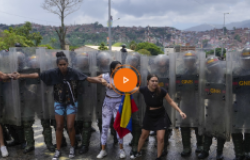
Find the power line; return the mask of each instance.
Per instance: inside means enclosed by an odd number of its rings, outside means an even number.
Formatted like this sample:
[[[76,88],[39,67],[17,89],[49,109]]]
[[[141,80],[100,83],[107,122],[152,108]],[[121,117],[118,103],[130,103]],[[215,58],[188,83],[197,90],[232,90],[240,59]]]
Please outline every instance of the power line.
[[[43,20],[32,18],[19,15],[16,15],[14,14],[1,11],[0,12],[3,13],[14,16],[25,18],[37,20],[42,21],[55,23],[55,22]]]

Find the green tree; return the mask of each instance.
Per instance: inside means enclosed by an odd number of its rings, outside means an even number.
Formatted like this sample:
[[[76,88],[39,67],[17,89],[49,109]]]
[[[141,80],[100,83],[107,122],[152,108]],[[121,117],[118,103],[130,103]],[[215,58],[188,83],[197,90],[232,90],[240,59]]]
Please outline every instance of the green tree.
[[[13,32],[17,35],[19,35],[25,37],[25,38],[34,42],[34,46],[39,46],[37,45],[41,44],[41,42],[43,38],[40,33],[41,32],[35,32],[31,33],[32,29],[32,24],[29,22],[25,22],[25,24],[23,26],[17,27],[13,29],[14,28],[9,28],[9,32],[11,33]]]
[[[17,35],[14,31],[13,33],[11,29],[10,31],[8,30],[4,30],[2,34],[2,37],[0,37],[0,48],[1,50],[5,49],[9,49],[10,47],[14,47],[15,45],[15,43],[19,43],[23,46],[26,47],[30,47],[34,46],[34,42],[31,40],[30,40],[23,36]]]
[[[151,54],[152,55],[156,55],[164,53],[163,52],[159,47],[154,44],[146,42],[142,42],[144,43],[139,43],[136,48],[136,51],[139,51],[140,49],[144,49],[148,50]]]
[[[103,41],[98,48],[100,50],[108,50],[108,49],[105,45]]]
[[[40,44],[41,44],[41,42],[43,38],[40,34],[39,32],[35,32],[30,34],[30,39],[34,41],[36,47],[37,46]]]
[[[216,48],[215,50],[215,54],[217,57],[221,57],[221,48]],[[206,56],[213,55],[214,55],[214,50],[211,50],[206,52]],[[227,56],[226,55],[226,50],[227,49],[223,48],[223,57]]]
[[[144,55],[151,56],[151,54],[148,50],[144,49],[141,49],[137,51],[139,53]]]
[[[42,44],[44,45],[39,45],[39,47],[46,47],[48,49],[55,49],[53,47],[48,44]]]
[[[50,43],[54,48],[55,43],[57,42],[56,38],[52,38],[54,37],[50,38]]]

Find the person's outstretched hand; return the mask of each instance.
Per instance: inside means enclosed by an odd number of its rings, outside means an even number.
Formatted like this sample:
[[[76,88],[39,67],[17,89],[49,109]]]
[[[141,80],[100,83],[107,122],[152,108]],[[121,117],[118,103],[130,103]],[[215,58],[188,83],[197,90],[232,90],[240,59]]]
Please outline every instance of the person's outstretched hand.
[[[10,74],[10,77],[15,80],[19,79],[21,75],[19,74],[21,73],[16,72],[12,72],[14,73]]]
[[[181,112],[180,113],[180,114],[183,120],[184,119],[187,117],[185,113]]]

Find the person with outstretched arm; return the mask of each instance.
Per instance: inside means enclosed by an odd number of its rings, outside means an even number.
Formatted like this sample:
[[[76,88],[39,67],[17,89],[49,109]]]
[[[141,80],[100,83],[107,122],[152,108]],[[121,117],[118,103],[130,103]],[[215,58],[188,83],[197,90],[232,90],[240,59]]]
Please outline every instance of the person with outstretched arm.
[[[78,82],[86,80],[92,83],[103,83],[102,78],[94,77],[88,77],[79,71],[75,69],[68,67],[69,63],[68,64],[68,59],[63,52],[56,52],[57,61],[56,59],[57,68],[51,69],[40,74],[39,73],[23,74],[16,72],[12,73],[12,78],[16,79],[23,78],[40,78],[47,85],[54,85],[54,104],[56,124],[57,124],[56,135],[57,149],[53,158],[53,160],[58,160],[61,154],[60,151],[62,141],[64,122],[64,115],[67,114],[67,127],[71,145],[70,150],[69,158],[75,157],[75,130],[74,126],[75,118],[78,108],[77,96]]]
[[[137,87],[133,90],[140,93],[144,95],[145,102],[147,106],[145,116],[143,122],[142,132],[139,141],[137,152],[132,155],[131,154],[131,159],[136,159],[136,158],[141,156],[141,149],[144,144],[145,141],[148,137],[151,130],[153,130],[157,131],[157,159],[155,160],[160,160],[161,158],[162,153],[164,145],[164,139],[165,131],[170,127],[171,123],[171,122],[167,114],[163,105],[163,100],[165,99],[172,107],[178,111],[183,119],[187,118],[186,117],[186,114],[182,112],[175,102],[172,100],[166,90],[158,85],[159,80],[157,76],[153,74],[149,74],[147,78],[147,86],[145,86]]]

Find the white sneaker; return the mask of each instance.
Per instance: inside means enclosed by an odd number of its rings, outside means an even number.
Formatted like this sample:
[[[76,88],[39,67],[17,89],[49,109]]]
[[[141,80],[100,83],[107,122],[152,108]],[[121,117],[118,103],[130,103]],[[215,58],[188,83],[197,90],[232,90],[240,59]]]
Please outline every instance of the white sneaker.
[[[97,156],[98,159],[101,159],[105,157],[106,155],[107,157],[107,153],[106,150],[101,150],[101,151]]]
[[[126,153],[125,153],[124,149],[120,149],[120,153],[119,157],[123,159],[124,158],[126,157]]]
[[[2,146],[1,149],[2,158],[3,157],[7,157],[8,156],[8,152],[6,146]]]

